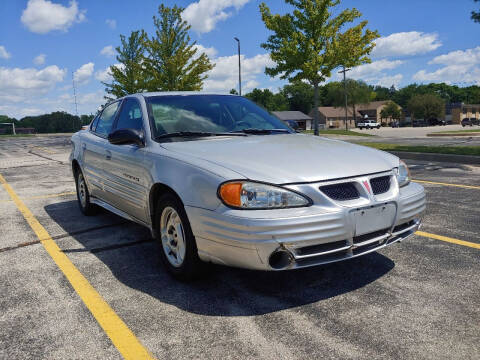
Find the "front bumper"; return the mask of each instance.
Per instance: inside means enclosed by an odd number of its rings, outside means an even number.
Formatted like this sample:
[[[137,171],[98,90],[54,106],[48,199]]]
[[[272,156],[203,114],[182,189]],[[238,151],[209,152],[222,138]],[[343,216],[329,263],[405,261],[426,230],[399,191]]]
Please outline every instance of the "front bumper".
[[[352,222],[352,206],[343,206],[336,204],[324,204],[298,209],[264,210],[253,211],[235,210],[222,207],[214,211],[187,206],[186,209],[196,241],[199,255],[202,260],[237,267],[262,270],[280,270],[307,267],[339,261],[363,255],[375,251],[411,236],[420,227],[422,214],[425,210],[425,193],[422,185],[411,183],[393,193],[390,198],[384,198],[380,201],[373,200],[361,207],[370,207],[385,204],[394,204],[396,209],[393,222],[386,228],[378,229],[360,236],[355,236],[355,226]],[[276,252],[282,252],[283,262],[272,261],[272,255]]]

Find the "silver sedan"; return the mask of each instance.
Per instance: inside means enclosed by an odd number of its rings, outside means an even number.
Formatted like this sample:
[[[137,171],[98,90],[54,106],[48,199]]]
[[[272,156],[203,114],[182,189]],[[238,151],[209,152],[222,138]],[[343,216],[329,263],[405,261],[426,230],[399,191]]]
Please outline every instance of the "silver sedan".
[[[70,159],[76,183],[79,206],[84,215],[92,215],[101,207],[123,217],[148,227],[160,244],[160,256],[168,271],[177,278],[189,279],[198,275],[206,262],[260,270],[284,270],[311,266],[349,259],[372,252],[411,236],[418,229],[425,206],[425,193],[423,187],[411,181],[407,166],[395,156],[373,149],[339,141],[297,133],[267,112],[245,98],[239,96],[181,92],[177,93],[146,93],[131,95],[108,104],[95,118],[89,127],[74,134]]]

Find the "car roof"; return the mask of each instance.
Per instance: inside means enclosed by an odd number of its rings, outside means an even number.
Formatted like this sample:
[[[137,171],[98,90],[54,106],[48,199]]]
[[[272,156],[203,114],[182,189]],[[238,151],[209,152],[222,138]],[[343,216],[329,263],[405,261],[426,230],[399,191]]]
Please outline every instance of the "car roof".
[[[136,95],[140,95],[144,97],[165,96],[190,96],[195,95],[193,96],[206,95],[217,95],[234,96],[238,96],[238,95],[226,93],[216,92],[191,91],[169,91],[165,92],[148,92],[133,94]]]

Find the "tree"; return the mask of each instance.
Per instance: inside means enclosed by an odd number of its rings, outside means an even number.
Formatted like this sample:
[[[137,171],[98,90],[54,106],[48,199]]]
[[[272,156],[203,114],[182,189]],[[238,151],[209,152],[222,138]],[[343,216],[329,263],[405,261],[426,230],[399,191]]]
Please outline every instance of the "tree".
[[[275,94],[268,89],[260,89],[256,88],[251,91],[244,96],[246,97],[269,111],[284,111],[289,109],[288,102],[282,93]]]
[[[288,102],[289,110],[296,111],[301,111],[306,114],[308,114],[313,106],[314,98],[314,92],[313,87],[309,84],[302,82],[295,82],[284,86],[280,93],[285,97]]]
[[[431,119],[438,118],[442,118],[445,113],[445,102],[438,95],[428,94],[422,95],[416,95],[409,100],[408,105],[408,109],[413,115],[417,120],[422,118],[426,120]]]
[[[371,91],[372,89],[372,100],[380,101],[389,100],[392,98],[392,95],[389,88],[383,87],[379,85],[375,86],[370,86]]]
[[[232,88],[229,93],[234,95],[238,95],[238,91],[237,90]]]
[[[392,101],[389,101],[386,105],[381,111],[380,115],[382,120],[383,119],[387,119],[389,118],[393,120],[398,120],[401,118],[402,114],[401,109],[397,104]]]
[[[371,89],[366,83],[362,81],[358,81],[351,79],[346,79],[347,101],[347,105],[352,107],[352,111],[355,123],[356,123],[356,105],[361,104],[369,103],[373,96]],[[343,82],[333,82],[331,87],[328,90],[326,96],[330,104],[336,107],[345,107],[345,91]]]
[[[106,86],[106,93],[113,95],[115,99],[126,95],[144,91],[146,86],[146,80],[144,71],[142,67],[145,50],[144,42],[146,38],[145,32],[143,31],[132,31],[127,40],[124,35],[120,35],[121,42],[121,46],[116,47],[117,54],[116,58],[119,64],[110,66],[110,72],[113,79],[112,83],[101,82]]]
[[[265,73],[271,76],[280,75],[280,78],[295,81],[307,80],[314,88],[314,124],[315,134],[318,135],[318,125],[319,85],[331,76],[332,70],[342,65],[350,67],[370,62],[369,55],[375,45],[372,41],[380,36],[378,32],[365,29],[367,22],[362,20],[359,24],[340,32],[347,25],[362,16],[356,8],[343,10],[335,17],[332,12],[341,0],[284,0],[295,8],[294,12],[283,15],[272,15],[266,4],[262,2],[260,9],[263,21],[268,29],[274,33],[269,37],[266,43],[260,45],[270,52],[271,59],[276,63],[275,67],[267,67]]]
[[[147,90],[156,91],[201,90],[203,86],[203,82],[207,77],[206,73],[214,67],[205,53],[200,53],[196,46],[196,42],[192,41],[188,33],[191,27],[188,23],[181,18],[181,14],[184,9],[175,5],[172,9],[163,5],[159,5],[159,17],[154,16],[153,19],[156,30],[155,36],[150,38],[145,41],[146,52],[147,56],[144,59],[144,71],[148,80],[146,86]]]
[[[476,22],[480,23],[480,11],[472,11],[471,14],[471,19],[475,22]],[[473,0],[476,2],[480,2],[480,0]]]

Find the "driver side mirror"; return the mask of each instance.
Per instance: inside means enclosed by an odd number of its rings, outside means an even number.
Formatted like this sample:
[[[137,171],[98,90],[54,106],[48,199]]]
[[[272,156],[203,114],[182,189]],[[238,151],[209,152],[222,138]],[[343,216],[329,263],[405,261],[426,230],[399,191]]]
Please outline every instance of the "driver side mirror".
[[[120,145],[135,144],[141,147],[145,147],[145,142],[144,135],[143,131],[138,130],[134,129],[120,129],[113,132],[108,135],[108,140],[111,144]]]

